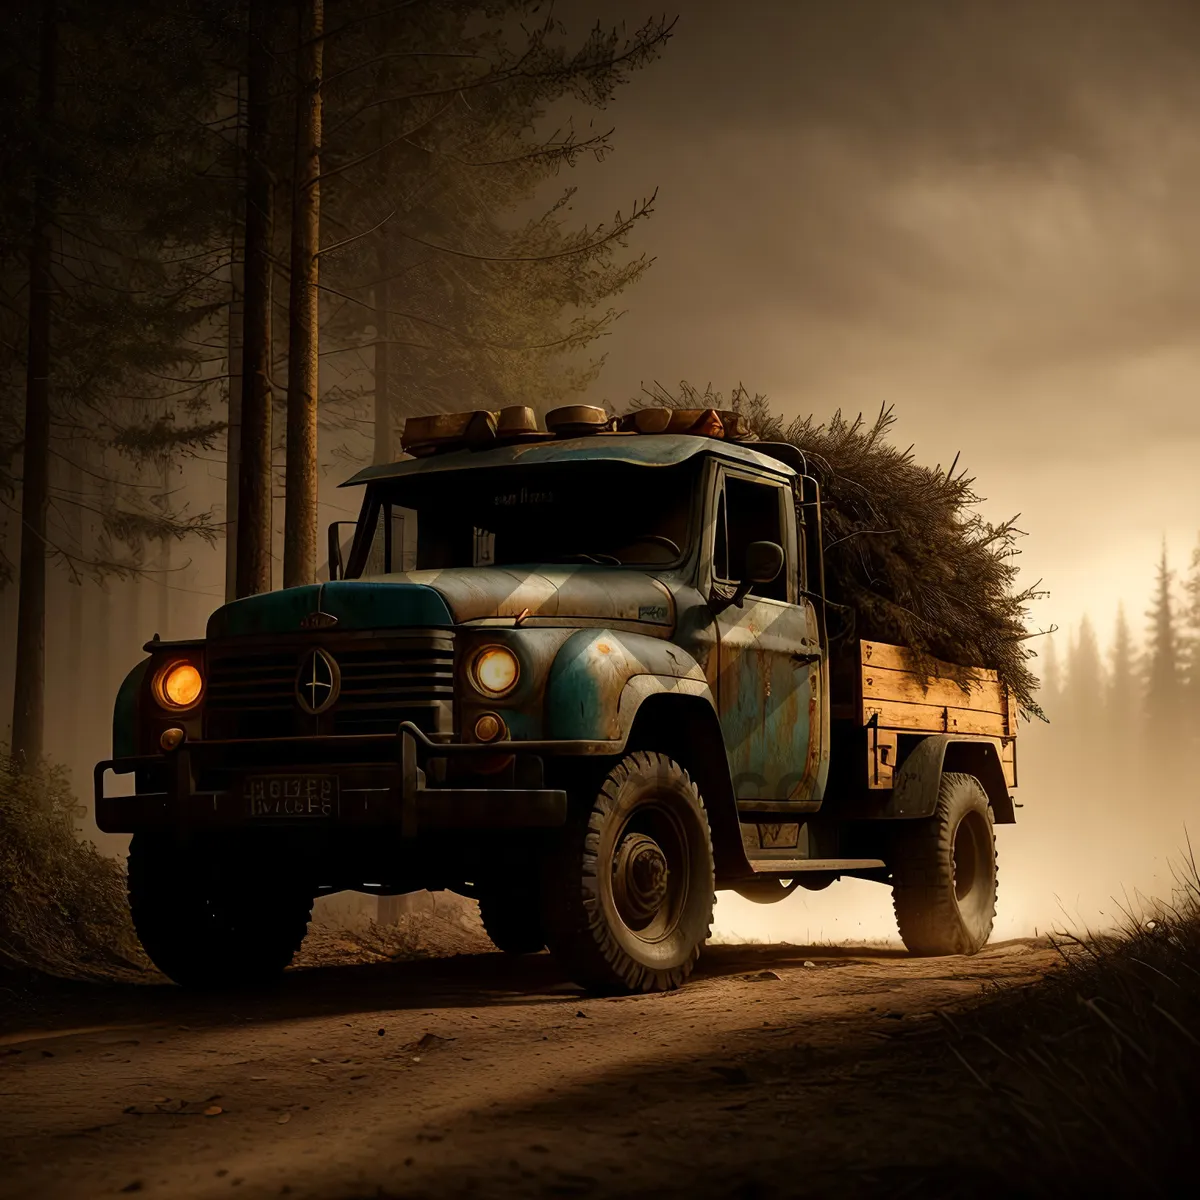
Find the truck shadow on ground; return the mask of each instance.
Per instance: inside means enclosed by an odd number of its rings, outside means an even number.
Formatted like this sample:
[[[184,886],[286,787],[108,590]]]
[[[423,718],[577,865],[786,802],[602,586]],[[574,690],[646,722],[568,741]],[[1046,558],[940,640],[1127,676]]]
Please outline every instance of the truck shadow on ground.
[[[178,988],[156,973],[147,972],[143,981],[112,983],[45,979],[0,979],[0,1021],[7,1032],[6,1041],[16,1040],[24,1028],[45,1032],[78,1025],[164,1020],[193,1022],[209,1026],[255,1019],[286,1020],[317,1016],[364,1014],[418,1008],[576,1003],[586,994],[568,979],[549,953],[514,957],[495,952],[437,958],[307,967],[287,971],[276,985],[252,990],[191,992]],[[841,966],[856,961],[902,960],[911,957],[899,947],[746,944],[709,946],[705,951],[690,986],[741,974],[801,967],[805,962]]]

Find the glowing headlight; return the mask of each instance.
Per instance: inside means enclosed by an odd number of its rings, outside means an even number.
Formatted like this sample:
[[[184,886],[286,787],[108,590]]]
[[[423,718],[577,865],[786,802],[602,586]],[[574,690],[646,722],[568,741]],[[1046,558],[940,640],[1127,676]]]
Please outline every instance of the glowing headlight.
[[[153,685],[155,698],[161,707],[179,712],[194,707],[200,699],[203,689],[203,678],[199,669],[193,663],[178,661],[167,665],[156,674]]]
[[[519,665],[516,657],[509,649],[499,646],[492,646],[484,649],[475,657],[471,672],[474,685],[487,696],[498,696],[509,692],[515,685],[519,676]]]

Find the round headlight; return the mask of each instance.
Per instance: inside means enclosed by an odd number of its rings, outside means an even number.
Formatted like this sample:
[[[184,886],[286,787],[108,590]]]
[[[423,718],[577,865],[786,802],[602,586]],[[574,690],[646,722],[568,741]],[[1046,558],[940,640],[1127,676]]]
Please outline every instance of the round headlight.
[[[162,707],[176,711],[193,708],[199,700],[203,690],[203,678],[200,671],[194,664],[187,662],[173,662],[158,672],[154,681],[154,689],[155,698]]]
[[[516,656],[507,648],[500,646],[493,646],[483,649],[476,657],[472,666],[473,681],[479,690],[488,696],[498,696],[509,692],[515,685],[519,676],[519,666]]]

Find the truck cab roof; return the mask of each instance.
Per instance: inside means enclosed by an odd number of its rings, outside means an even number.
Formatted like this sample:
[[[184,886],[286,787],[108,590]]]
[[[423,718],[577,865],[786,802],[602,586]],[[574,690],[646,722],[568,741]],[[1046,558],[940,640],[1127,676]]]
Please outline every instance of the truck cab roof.
[[[691,434],[650,434],[607,432],[574,437],[501,445],[479,450],[464,449],[365,467],[340,486],[351,486],[432,473],[523,465],[562,464],[589,462],[610,462],[651,467],[676,465],[703,453],[789,477],[799,473],[791,466],[764,449],[776,450],[777,443],[751,443],[727,441]]]

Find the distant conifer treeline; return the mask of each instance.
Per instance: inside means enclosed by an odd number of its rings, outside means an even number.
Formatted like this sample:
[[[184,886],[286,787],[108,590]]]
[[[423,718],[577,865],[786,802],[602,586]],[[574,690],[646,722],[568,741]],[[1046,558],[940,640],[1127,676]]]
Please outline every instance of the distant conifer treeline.
[[[1161,551],[1143,636],[1139,639],[1131,628],[1124,606],[1119,607],[1108,648],[1102,652],[1092,620],[1086,615],[1068,636],[1065,654],[1052,636],[1043,653],[1042,702],[1061,743],[1101,760],[1130,759],[1134,752],[1159,764],[1180,763],[1200,736],[1200,543],[1181,579],[1169,566],[1165,545]]]

